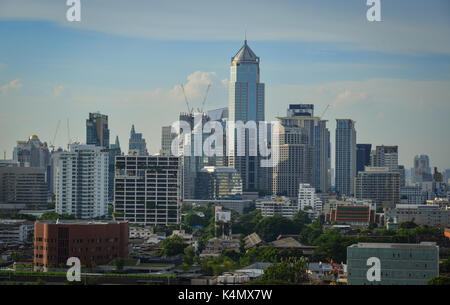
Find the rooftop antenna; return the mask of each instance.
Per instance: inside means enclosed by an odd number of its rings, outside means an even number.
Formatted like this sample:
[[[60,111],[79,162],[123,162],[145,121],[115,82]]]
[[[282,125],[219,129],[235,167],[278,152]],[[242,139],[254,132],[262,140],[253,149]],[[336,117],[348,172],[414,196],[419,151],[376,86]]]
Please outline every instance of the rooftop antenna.
[[[68,140],[68,144],[67,146],[69,150],[69,145],[72,144],[70,133],[69,119],[67,119],[67,124]]]

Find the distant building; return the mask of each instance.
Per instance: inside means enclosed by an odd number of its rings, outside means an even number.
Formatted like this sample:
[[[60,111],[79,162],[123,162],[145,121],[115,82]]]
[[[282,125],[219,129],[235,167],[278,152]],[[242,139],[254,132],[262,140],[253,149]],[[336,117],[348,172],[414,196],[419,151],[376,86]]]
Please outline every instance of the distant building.
[[[171,146],[173,141],[176,137],[177,133],[172,132],[172,127],[170,126],[164,126],[162,127],[161,138],[161,146],[160,155],[163,156],[172,156]]]
[[[55,211],[59,214],[74,214],[76,218],[85,219],[103,217],[108,214],[108,183],[109,171],[108,160],[109,156],[103,147],[99,146],[79,144],[71,144],[68,151],[56,152],[53,156],[53,170],[55,199],[56,201]]]
[[[38,167],[45,168],[49,165],[50,161],[50,155],[48,147],[46,142],[41,142],[36,134],[29,137],[28,141],[17,141],[17,144],[13,152],[13,160],[19,163],[21,167]]]
[[[142,133],[137,133],[136,134],[134,125],[132,125],[129,142],[129,150],[128,154],[130,155],[147,156],[148,154],[146,143],[145,139],[142,137]]]
[[[308,132],[306,128],[293,124],[289,124],[293,121],[288,118],[278,118],[281,122],[281,126],[279,132],[279,144],[273,146],[274,150],[274,154],[278,154],[278,162],[272,168],[272,193],[281,196],[287,196],[291,198],[297,198],[299,190],[300,183],[304,183],[313,184],[314,180],[313,164],[314,156],[314,152],[313,145],[309,145]]]
[[[400,203],[413,204],[424,204],[427,199],[427,195],[423,192],[419,184],[414,186],[405,186],[400,188]]]
[[[450,226],[450,208],[444,207],[440,207],[439,205],[431,204],[433,205],[423,204],[398,204],[393,208],[386,211],[386,216],[392,218],[397,218],[399,223],[412,221],[418,225],[426,225],[432,227],[437,227],[443,229],[446,227]]]
[[[76,257],[80,259],[82,265],[90,266],[94,263],[98,265],[111,263],[115,259],[120,257],[123,258],[128,258],[128,248],[129,228],[128,223],[124,222],[106,221],[79,221],[59,220],[55,221],[36,221],[34,227],[34,269],[48,271],[49,268],[56,268],[62,265],[66,267],[68,257]]]
[[[370,162],[371,149],[372,145],[370,144],[357,144],[357,162],[356,160],[357,173],[365,170],[365,166],[370,166]]]
[[[371,223],[384,224],[384,217],[382,213],[376,213],[376,204],[365,204],[363,205],[338,205],[334,208],[332,208],[330,212],[326,214],[325,220],[329,223],[345,224],[350,225],[356,227],[367,227]]]
[[[355,121],[348,119],[337,119],[336,136],[336,141],[335,174],[336,190],[339,194],[349,196],[353,195],[354,191],[354,178],[356,175],[356,138]]]
[[[331,187],[331,178],[330,174],[331,160],[330,137],[330,133],[327,127],[327,121],[319,117],[313,117],[313,105],[307,104],[292,105],[291,103],[288,110],[288,116],[280,118],[282,126],[299,127],[306,129],[308,144],[312,146],[313,150],[312,171],[313,179],[310,184],[315,188],[317,192],[327,192]]]
[[[347,285],[426,285],[428,280],[439,275],[439,248],[435,243],[425,242],[418,244],[403,244],[381,243],[358,243],[347,247]],[[380,259],[380,281],[369,281],[367,274],[372,265],[368,265],[368,259],[374,257]]]
[[[100,146],[105,148],[109,148],[110,135],[108,127],[108,116],[98,112],[96,113],[89,113],[89,117],[86,121],[86,144],[91,145]]]
[[[358,199],[369,199],[386,207],[392,207],[396,204],[400,203],[400,175],[398,171],[390,171],[388,167],[366,167],[365,172],[359,172],[357,177],[355,179],[355,197]]]
[[[46,173],[45,168],[39,167],[14,167],[7,166],[3,167],[0,167],[0,203],[4,204],[23,205],[27,208],[32,208],[43,209],[47,208],[48,193],[48,189],[46,181]]]
[[[388,146],[380,145],[382,146],[377,146],[372,164],[372,167],[385,167],[389,168],[389,171],[398,171],[398,146]]]
[[[210,199],[183,199],[183,203],[188,204],[192,206],[199,206],[203,207],[207,206],[208,203],[212,203],[214,205],[219,205],[227,209],[231,209],[239,213],[239,214],[243,214],[245,209],[249,208],[254,200],[240,199],[214,199],[216,200]]]
[[[205,246],[205,248],[200,255],[200,258],[215,257],[220,256],[221,252],[225,250],[232,250],[239,253],[240,251],[240,242],[239,238],[235,238],[231,237],[219,238],[215,237],[208,240]]]
[[[196,183],[197,183],[196,190],[196,198],[199,199],[241,199],[242,195],[242,183],[241,176],[235,168],[225,167],[206,166],[197,174]]]
[[[300,184],[299,188],[298,203],[300,209],[304,211],[307,207],[309,207],[315,212],[319,215],[322,211],[322,202],[318,195],[316,195],[315,190],[315,189],[308,184]]]
[[[292,203],[288,198],[284,197],[277,197],[270,199],[260,200],[256,201],[256,209],[261,211],[261,215],[264,217],[269,217],[277,215],[287,218],[293,218],[295,214],[299,211],[299,207],[296,203]]]
[[[34,226],[33,222],[21,219],[17,220],[7,219],[0,219],[0,244],[21,244],[32,240]]]
[[[429,157],[426,155],[416,155],[414,159],[414,178],[418,181],[430,181],[432,180],[430,164]]]
[[[143,225],[166,225],[179,224],[181,220],[180,207],[181,209],[181,176],[180,159],[176,157],[148,156],[116,156],[116,166],[114,206],[115,219]]]

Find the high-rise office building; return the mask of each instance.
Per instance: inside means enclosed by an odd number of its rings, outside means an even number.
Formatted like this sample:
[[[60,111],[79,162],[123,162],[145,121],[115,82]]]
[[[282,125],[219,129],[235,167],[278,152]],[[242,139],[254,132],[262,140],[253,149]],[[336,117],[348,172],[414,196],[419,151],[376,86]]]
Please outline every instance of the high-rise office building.
[[[369,199],[386,207],[394,207],[395,205],[400,203],[400,175],[398,171],[390,171],[388,167],[366,167],[365,171],[359,172],[355,180],[355,190],[354,194],[357,199]]]
[[[432,180],[430,164],[429,157],[426,155],[416,155],[414,159],[414,178],[420,182],[421,181],[430,181]]]
[[[147,156],[128,156],[116,156],[116,166],[114,206],[115,219],[146,225],[166,225],[179,224],[181,220],[181,163],[179,157]]]
[[[63,151],[54,153],[53,158],[53,164],[54,190],[56,197],[56,202],[55,211],[59,214],[74,214],[76,218],[87,219],[106,216],[108,212],[108,184],[109,168],[108,163],[109,155],[105,148],[93,145],[75,144],[71,144],[68,151]]]
[[[282,123],[279,132],[279,143],[272,146],[274,154],[278,154],[278,162],[272,167],[272,188],[273,194],[290,197],[296,199],[298,196],[300,183],[304,183],[313,184],[313,163],[314,153],[313,146],[308,143],[308,133],[305,128],[296,126],[284,126]],[[293,120],[287,120],[288,123]]]
[[[19,166],[26,167],[39,167],[46,168],[50,162],[50,153],[46,142],[41,142],[36,134],[29,137],[28,141],[17,141],[17,144],[13,151],[13,160],[19,163]]]
[[[244,123],[251,121],[257,122],[264,121],[265,101],[265,93],[264,84],[260,82],[260,60],[250,48],[245,40],[244,44],[241,48],[231,60],[229,90],[229,121],[234,122],[242,121]],[[256,190],[260,188],[260,185],[264,185],[264,179],[267,179],[267,175],[261,175],[262,170],[260,164],[260,158],[258,153],[250,155],[250,143],[258,143],[259,138],[257,135],[255,140],[254,135],[247,130],[243,139],[238,139],[236,133],[228,136],[234,155],[229,157],[229,166],[236,168],[241,175],[244,190]],[[238,156],[237,141],[241,141],[244,145],[245,149],[245,156]]]
[[[355,121],[348,119],[337,119],[336,138],[335,173],[336,187],[336,191],[342,195],[351,196],[354,190],[354,179],[356,175],[356,138]]]
[[[370,166],[371,164],[370,156],[371,154],[371,144],[357,144],[357,173],[365,170],[365,166]]]
[[[314,118],[313,105],[307,104],[299,104],[297,105],[291,104],[287,112],[289,116],[279,118],[282,126],[288,126],[304,128],[308,134],[307,142],[313,149],[313,162],[312,166],[313,170],[313,178],[312,185],[316,190],[318,192],[327,192],[331,186],[331,177],[330,168],[331,164],[330,135],[329,131],[326,125],[327,121],[315,116]]]
[[[24,205],[24,208],[28,208],[35,209],[33,208],[43,209],[47,208],[48,190],[47,188],[45,168],[39,167],[29,167],[5,166],[0,168],[0,203],[7,204]]]
[[[226,167],[206,166],[198,173],[196,181],[197,184],[196,189],[196,199],[209,199],[213,200],[220,199],[241,199],[242,195],[242,181],[239,173],[234,168]]]
[[[108,116],[97,112],[95,113],[89,113],[89,119],[86,120],[86,144],[90,145],[94,145],[103,147],[108,148],[110,143],[110,133],[108,127]]]
[[[146,142],[142,135],[142,133],[137,133],[136,134],[134,125],[133,124],[130,132],[129,147],[129,149],[128,154],[135,155],[144,156],[148,155],[147,147],[146,146]]]

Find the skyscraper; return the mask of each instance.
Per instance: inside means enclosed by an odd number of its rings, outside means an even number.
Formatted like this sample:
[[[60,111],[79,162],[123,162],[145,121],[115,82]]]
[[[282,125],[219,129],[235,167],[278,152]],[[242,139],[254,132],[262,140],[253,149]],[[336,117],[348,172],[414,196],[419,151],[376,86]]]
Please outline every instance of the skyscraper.
[[[361,171],[364,171],[365,167],[366,166],[370,166],[371,164],[370,158],[371,152],[371,144],[357,144],[357,173]]]
[[[260,60],[250,48],[245,39],[244,44],[241,48],[231,60],[229,90],[229,120],[232,122],[242,121],[244,123],[251,121],[257,122],[264,121],[265,95],[264,84],[260,82],[260,69],[259,64]],[[259,140],[257,136],[255,140],[250,132],[246,129],[245,139],[237,139],[236,135],[228,135],[234,152],[234,156],[229,156],[229,166],[236,168],[241,175],[244,190],[254,190],[258,189],[264,184],[263,179],[267,179],[266,175],[260,175],[264,171],[260,166],[260,162],[259,154],[250,156],[249,144]],[[245,156],[237,156],[237,141],[241,140],[245,147]]]
[[[170,126],[163,126],[161,131],[161,146],[160,155],[163,156],[171,156],[173,155],[171,149],[172,142],[177,135],[176,133],[172,132],[172,127]]]
[[[416,180],[423,181],[430,181],[432,180],[430,164],[429,157],[426,155],[416,155],[414,159],[414,177]]]
[[[275,154],[278,154],[278,162],[272,167],[272,190],[273,194],[294,198],[298,198],[299,188],[299,184],[304,183],[313,184],[313,161],[314,155],[313,146],[309,144],[308,133],[306,128],[293,125],[288,125],[285,123],[296,122],[294,120],[279,118],[282,122],[279,132],[279,145],[272,145]]]
[[[148,155],[148,152],[146,146],[146,142],[144,138],[142,137],[142,133],[137,133],[136,134],[134,125],[132,125],[129,142],[129,149],[128,154],[135,154],[140,156],[144,156]]]
[[[336,191],[342,195],[351,196],[354,191],[354,181],[356,174],[356,138],[355,121],[348,119],[337,119],[336,138],[335,172],[336,174]]]
[[[110,135],[108,127],[108,116],[98,112],[96,113],[89,113],[89,119],[86,120],[86,144],[90,145],[94,145],[103,147],[108,148],[109,146],[110,138],[109,140]]]
[[[76,218],[86,219],[106,216],[108,212],[108,177],[109,173],[108,162],[109,155],[104,148],[93,145],[71,144],[68,151],[55,152],[53,156],[53,166],[54,188],[56,204],[55,209],[58,214],[75,214]]]
[[[13,160],[19,163],[20,166],[25,167],[39,167],[46,168],[50,161],[50,155],[47,144],[40,141],[37,135],[33,135],[29,137],[28,141],[17,141],[17,145],[13,151]]]
[[[315,116],[314,118],[313,105],[309,104],[291,104],[287,112],[288,116],[280,118],[282,126],[294,126],[306,129],[308,137],[307,143],[313,148],[313,162],[312,166],[313,170],[313,180],[311,185],[314,187],[317,192],[325,192],[329,190],[331,185],[330,160],[330,136],[329,131],[326,125],[327,121]]]

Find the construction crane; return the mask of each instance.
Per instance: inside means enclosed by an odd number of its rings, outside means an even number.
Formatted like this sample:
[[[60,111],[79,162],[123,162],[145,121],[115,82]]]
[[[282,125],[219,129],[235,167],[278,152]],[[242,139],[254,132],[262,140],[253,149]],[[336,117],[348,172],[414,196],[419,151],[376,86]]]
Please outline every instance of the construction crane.
[[[187,107],[189,115],[190,114],[192,114],[193,109],[190,108],[186,93],[185,94],[185,90],[183,84],[181,84],[181,86],[185,100]]]
[[[69,150],[69,145],[72,144],[70,133],[69,120],[68,118],[67,120],[67,124],[68,140],[68,144],[67,146]]]
[[[58,120],[58,121],[55,131],[54,135],[52,139],[52,142],[49,144],[52,144],[48,147],[52,148],[52,152],[54,151],[55,145],[56,136],[61,122],[61,120]]]
[[[332,104],[328,104],[325,109],[322,113],[320,117],[318,118],[322,119],[322,117],[323,117],[330,106]]]
[[[211,83],[209,83],[206,90],[202,104],[200,109],[198,109],[200,113],[203,113],[204,106],[206,102],[209,90],[211,86]]]

